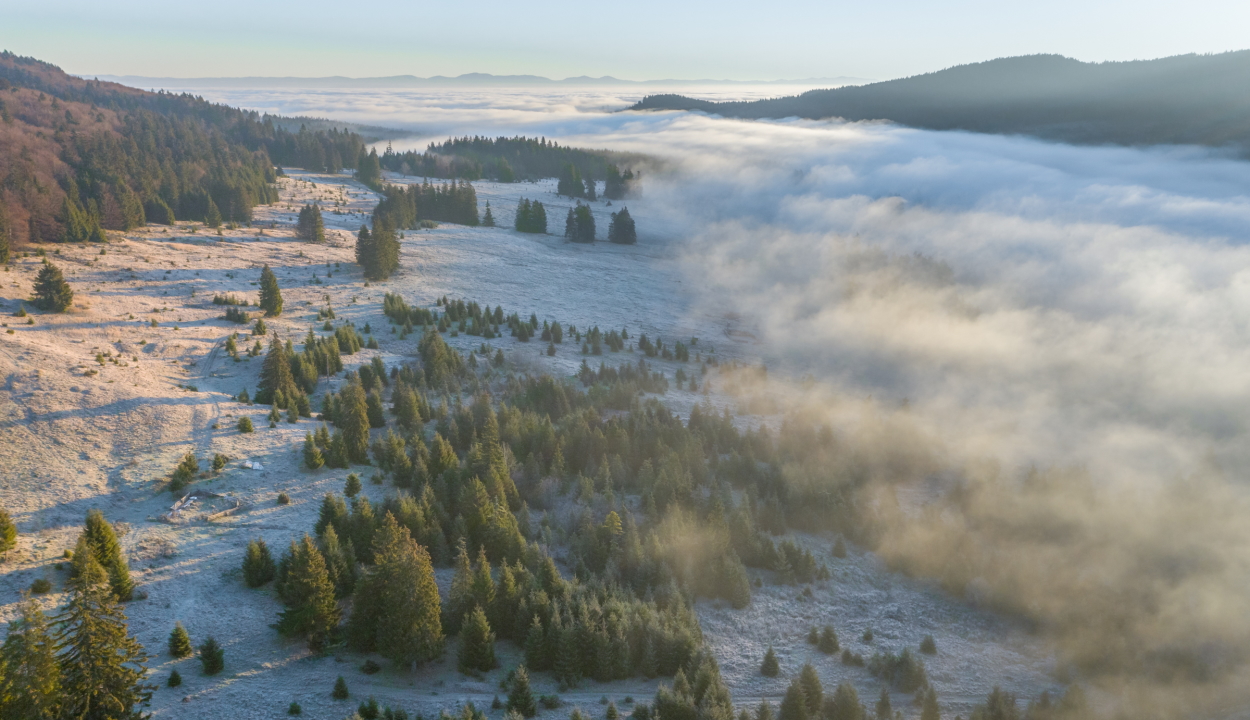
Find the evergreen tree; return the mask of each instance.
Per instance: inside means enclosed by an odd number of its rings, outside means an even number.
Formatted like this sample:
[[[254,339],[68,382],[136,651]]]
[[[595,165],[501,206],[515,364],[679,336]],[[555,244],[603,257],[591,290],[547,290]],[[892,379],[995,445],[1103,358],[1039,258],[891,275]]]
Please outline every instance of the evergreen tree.
[[[319,205],[315,203],[301,207],[297,223],[297,236],[304,240],[312,242],[325,242],[324,221]]]
[[[580,171],[577,166],[571,163],[566,163],[560,174],[557,185],[557,194],[572,197],[585,197],[585,186]]]
[[[60,667],[64,717],[105,720],[143,717],[138,709],[148,704],[153,687],[143,684],[148,656],[136,640],[129,635],[125,617],[109,586],[105,569],[91,556],[81,566],[66,607],[54,620],[56,627],[55,644],[60,650],[58,657]]]
[[[182,459],[171,475],[169,487],[172,493],[176,494],[182,491],[194,478],[199,471],[199,464],[194,452],[188,452]]]
[[[880,694],[876,706],[876,716],[877,720],[893,720],[893,711],[888,686],[882,686]]]
[[[61,673],[58,663],[56,643],[49,630],[48,621],[35,600],[28,597],[19,605],[19,617],[10,623],[7,637],[0,651],[0,720],[58,720],[62,696]]]
[[[593,214],[588,206],[579,203],[576,208],[570,209],[566,222],[565,238],[577,243],[593,243],[595,239],[595,222]]]
[[[375,390],[369,392],[366,398],[366,413],[371,428],[382,428],[386,426],[384,411],[380,394]]]
[[[864,710],[854,686],[849,683],[843,683],[836,688],[832,700],[830,710],[826,715],[827,720],[863,720]]]
[[[199,648],[199,657],[202,666],[202,670],[205,675],[214,675],[220,672],[224,669],[224,650],[211,634]]]
[[[273,405],[275,409],[288,407],[299,402],[299,398],[303,395],[302,391],[296,384],[291,369],[291,359],[285,346],[278,338],[276,331],[271,340],[270,348],[262,365],[257,392],[253,399],[256,403]]]
[[[940,720],[940,711],[936,691],[930,686],[924,695],[920,720]]]
[[[584,178],[584,197],[592,202],[597,199],[596,188],[596,182],[590,178]]]
[[[168,643],[168,647],[170,655],[176,658],[184,658],[192,655],[193,649],[190,637],[184,626],[179,622],[177,622],[169,637]]]
[[[836,633],[831,625],[825,625],[822,631],[817,644],[818,649],[823,653],[828,654],[836,653],[839,649],[839,644]]]
[[[317,470],[325,464],[324,458],[311,433],[306,433],[303,455],[303,462],[306,468],[310,470]]]
[[[575,237],[576,231],[576,222],[573,208],[569,208],[566,219],[564,234],[564,238],[571,240]]]
[[[222,224],[222,216],[218,207],[209,195],[205,220],[205,224],[212,228],[220,228]]]
[[[808,714],[814,717],[819,715],[823,701],[823,688],[815,668],[809,663],[805,663],[800,672],[798,680],[802,686]]]
[[[352,380],[339,392],[339,412],[335,422],[337,429],[336,435],[341,432],[345,446],[347,462],[359,464],[368,464],[368,458],[370,421],[369,423],[366,395],[358,380]]]
[[[779,720],[808,720],[807,700],[806,700],[801,682],[796,678],[790,684],[780,706]]]
[[[381,178],[381,168],[376,149],[371,149],[367,154],[362,147],[357,160],[356,177],[361,183],[375,189],[380,188]]]
[[[387,512],[375,537],[375,571],[380,589],[382,611],[379,621],[377,644],[380,653],[402,667],[431,660],[441,654],[444,642],[440,617],[440,599],[431,560],[427,551],[409,537],[408,531],[400,527],[392,515]]]
[[[0,202],[0,264],[8,264],[10,261],[10,257],[13,239],[12,227],[10,222],[3,202]]]
[[[779,673],[779,662],[771,645],[765,655],[761,665],[760,671],[763,676],[770,677],[776,677]]]
[[[627,206],[619,211],[612,213],[608,233],[608,240],[613,243],[622,244],[634,244],[637,240],[635,223],[630,215]]]
[[[349,498],[353,498],[362,490],[362,485],[357,474],[351,472],[348,476],[345,482],[344,495]]]
[[[57,266],[51,263],[46,263],[37,275],[34,284],[34,305],[46,311],[61,313],[69,309],[73,301],[73,291],[65,280],[61,271]]]
[[[512,685],[508,696],[507,709],[515,712],[526,718],[534,717],[538,711],[531,690],[527,667],[523,664],[518,666],[513,674]]]
[[[338,676],[332,691],[332,698],[339,700],[344,700],[349,698],[350,694],[345,680],[342,676]]]
[[[493,227],[496,225],[491,209],[489,200],[487,201],[482,222],[482,226]]]
[[[309,536],[305,535],[302,542],[296,545],[284,583],[284,596],[289,599],[289,606],[281,615],[278,626],[281,633],[292,636],[302,635],[307,637],[309,646],[315,653],[321,650],[338,624],[339,612],[324,558]]]
[[[167,681],[167,686],[172,688],[175,687],[179,687],[182,683],[182,678],[178,670],[173,669]]]
[[[274,579],[276,572],[276,566],[269,550],[264,540],[259,538],[248,544],[243,562],[242,569],[245,581],[248,586],[254,588],[259,587]]]
[[[265,317],[275,317],[281,315],[283,307],[283,300],[276,276],[266,263],[262,269],[260,280],[260,295],[259,306],[265,313]]]
[[[17,532],[16,526],[7,511],[2,507],[0,507],[0,557],[4,556],[16,546]]]
[[[87,563],[88,558],[93,559],[103,568],[109,580],[111,589],[118,600],[126,601],[131,599],[133,592],[133,583],[129,575],[129,568],[114,530],[98,509],[89,510],[86,518],[85,525],[75,552],[75,567],[76,571]],[[85,557],[79,558],[80,550],[86,550]]]
[[[495,668],[497,664],[494,649],[495,635],[489,624],[485,613],[480,606],[475,606],[474,610],[466,615],[462,623],[461,632],[461,643],[458,660],[460,672],[487,671]]]

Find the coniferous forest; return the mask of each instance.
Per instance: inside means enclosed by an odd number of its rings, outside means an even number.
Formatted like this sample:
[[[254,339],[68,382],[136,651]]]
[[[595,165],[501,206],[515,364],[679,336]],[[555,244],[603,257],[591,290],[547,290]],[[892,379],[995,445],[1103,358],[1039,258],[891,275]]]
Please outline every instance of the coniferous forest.
[[[50,64],[4,52],[0,54],[0,197],[11,243],[104,240],[103,230],[125,230],[148,222],[169,223],[177,219],[208,221],[218,216],[226,222],[249,223],[253,206],[275,202],[275,164],[314,168],[354,167],[364,142],[358,134],[337,129],[291,132],[275,126],[272,119],[185,95],[146,92],[114,84],[72,77]]]
[[[431,143],[424,153],[410,151],[401,153],[389,152],[380,156],[382,167],[387,170],[418,177],[473,180],[486,179],[504,182],[519,182],[560,176],[566,165],[572,164],[581,177],[600,181],[609,180],[614,165],[639,162],[643,157],[614,151],[572,148],[544,138],[504,137],[491,138],[475,136],[448,139],[442,143]]]

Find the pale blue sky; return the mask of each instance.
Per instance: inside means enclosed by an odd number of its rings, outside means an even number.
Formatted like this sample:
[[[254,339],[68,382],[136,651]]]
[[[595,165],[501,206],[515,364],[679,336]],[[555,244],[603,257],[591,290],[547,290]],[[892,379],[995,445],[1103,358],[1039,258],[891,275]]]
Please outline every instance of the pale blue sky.
[[[468,72],[565,76],[608,74],[628,79],[693,78],[770,79],[845,75],[887,79],[1000,56],[1052,51],[1085,60],[1140,59],[1190,52],[1213,52],[1249,48],[1250,4],[1241,0],[1051,0],[1044,2],[961,0],[939,3],[916,0],[839,1],[641,0],[622,2],[479,0],[475,2],[369,2],[218,0],[212,3],[159,0],[0,0],[0,47],[53,62],[74,73],[189,77],[260,75],[453,75]]]

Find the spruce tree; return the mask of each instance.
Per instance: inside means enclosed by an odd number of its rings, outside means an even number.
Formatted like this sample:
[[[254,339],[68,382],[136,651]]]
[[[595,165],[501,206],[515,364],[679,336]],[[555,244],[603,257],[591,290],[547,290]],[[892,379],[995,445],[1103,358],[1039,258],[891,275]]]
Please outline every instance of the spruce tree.
[[[54,619],[56,627],[55,644],[60,650],[58,657],[60,667],[64,717],[81,718],[123,718],[140,717],[137,710],[148,703],[153,687],[143,684],[148,656],[136,640],[129,635],[125,616],[110,589],[105,569],[91,556],[81,566],[67,605]]]
[[[266,317],[275,317],[281,315],[283,307],[283,300],[276,276],[266,263],[262,269],[260,280],[260,295],[259,306],[264,312]]]
[[[350,694],[345,680],[342,676],[338,676],[335,682],[332,692],[332,698],[339,700],[344,700],[349,698]]]
[[[888,685],[887,687],[883,685],[875,708],[877,720],[893,720],[893,713]]]
[[[0,264],[8,264],[10,261],[12,242],[12,227],[7,215],[4,203],[0,201]]]
[[[515,712],[526,718],[534,717],[538,711],[531,690],[527,667],[523,664],[518,666],[513,674],[512,685],[508,696],[507,709]]]
[[[48,620],[35,600],[28,597],[19,605],[19,617],[10,623],[6,639],[0,650],[0,720],[57,720],[62,699],[61,672],[58,662],[56,642],[49,630]]]
[[[836,653],[839,649],[839,643],[836,633],[831,625],[825,625],[821,633],[817,646],[820,651],[825,654],[831,654]]]
[[[188,452],[182,459],[171,475],[170,480],[170,491],[175,494],[181,492],[195,477],[199,470],[199,464],[194,452]]]
[[[167,680],[167,686],[172,688],[175,687],[179,687],[182,683],[182,678],[178,670],[174,669]]]
[[[362,485],[357,474],[352,473],[347,476],[343,493],[347,498],[353,498],[362,490]]]
[[[315,470],[321,468],[325,463],[324,458],[311,433],[306,433],[305,442],[303,452],[303,462],[305,467],[310,470]]]
[[[763,676],[770,677],[776,677],[779,673],[779,662],[771,645],[767,650],[761,665],[760,672]]]
[[[854,686],[849,683],[842,683],[835,689],[831,704],[831,712],[827,714],[828,720],[863,720],[863,709]]]
[[[284,594],[289,600],[289,606],[281,615],[278,625],[279,632],[291,636],[306,636],[310,650],[319,653],[338,624],[339,613],[334,594],[334,587],[329,577],[324,558],[309,536],[305,535],[302,542],[296,546],[284,584]]]
[[[111,524],[106,520],[99,509],[88,510],[83,532],[80,537],[79,547],[87,549],[87,554],[104,568],[112,590],[117,599],[123,601],[130,600],[133,594],[133,583],[130,578],[128,564],[121,550],[120,544]],[[75,559],[75,569],[79,568],[86,564],[87,558],[80,559],[78,555],[80,551],[76,548]]]
[[[222,216],[218,207],[209,195],[207,202],[207,209],[205,217],[205,223],[208,227],[215,228],[220,228],[222,224]]]
[[[441,603],[431,560],[427,551],[411,539],[406,529],[400,527],[392,515],[387,512],[375,537],[375,571],[381,582],[381,612],[377,642],[378,652],[402,667],[432,660],[442,652],[444,643],[440,614]]]
[[[274,579],[276,572],[276,566],[271,554],[264,540],[259,539],[249,542],[243,562],[242,569],[245,581],[248,586],[254,588],[259,587]]]
[[[369,437],[370,425],[369,421],[366,395],[358,380],[348,383],[339,394],[339,416],[336,420],[336,424],[345,444],[346,460],[352,463],[361,464],[368,464]]]
[[[930,686],[924,694],[920,720],[940,720],[940,711],[936,691]]]
[[[355,255],[357,264],[363,268],[367,268],[374,262],[375,254],[375,250],[373,236],[367,225],[362,224],[358,233],[355,248]]]
[[[291,370],[290,358],[284,345],[278,338],[275,332],[261,370],[258,387],[254,400],[258,404],[274,404],[275,408],[288,406],[297,401],[302,392],[296,385]],[[275,404],[281,399],[282,405]]]
[[[823,688],[815,668],[809,663],[805,663],[801,670],[798,679],[802,686],[808,714],[814,717],[820,715],[823,699]]]
[[[2,507],[0,507],[0,557],[3,557],[16,546],[17,535],[17,531],[16,527],[7,511]]]
[[[489,201],[487,201],[483,218],[481,225],[488,227],[494,227],[496,223],[493,217]]]
[[[224,669],[224,650],[211,634],[199,648],[199,657],[202,666],[202,670],[205,675],[214,675],[220,672]]]
[[[34,304],[41,309],[52,312],[61,313],[69,309],[73,301],[73,292],[59,268],[51,263],[46,263],[37,275],[34,284]]]
[[[179,622],[177,622],[169,637],[168,644],[168,648],[170,655],[176,658],[184,658],[189,656],[193,653],[193,648],[189,634],[183,625]]]
[[[790,684],[780,705],[779,720],[808,720],[809,715],[802,685],[799,680],[795,679]]]
[[[479,605],[466,615],[461,626],[461,643],[458,660],[460,671],[466,673],[477,671],[485,672],[495,668],[497,664],[494,649],[495,635],[489,624],[485,613]]]

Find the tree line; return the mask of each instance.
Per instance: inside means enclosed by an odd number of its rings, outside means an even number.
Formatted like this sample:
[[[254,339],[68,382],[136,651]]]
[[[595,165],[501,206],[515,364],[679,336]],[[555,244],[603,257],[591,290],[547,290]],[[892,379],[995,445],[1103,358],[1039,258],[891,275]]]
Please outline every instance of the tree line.
[[[382,167],[393,172],[421,177],[474,180],[487,179],[502,182],[530,181],[560,176],[566,165],[572,164],[582,177],[603,180],[610,179],[612,163],[637,162],[641,157],[604,150],[589,150],[562,146],[545,138],[467,136],[449,139],[441,143],[430,143],[425,152],[410,151],[399,153],[388,150],[381,158]]]

